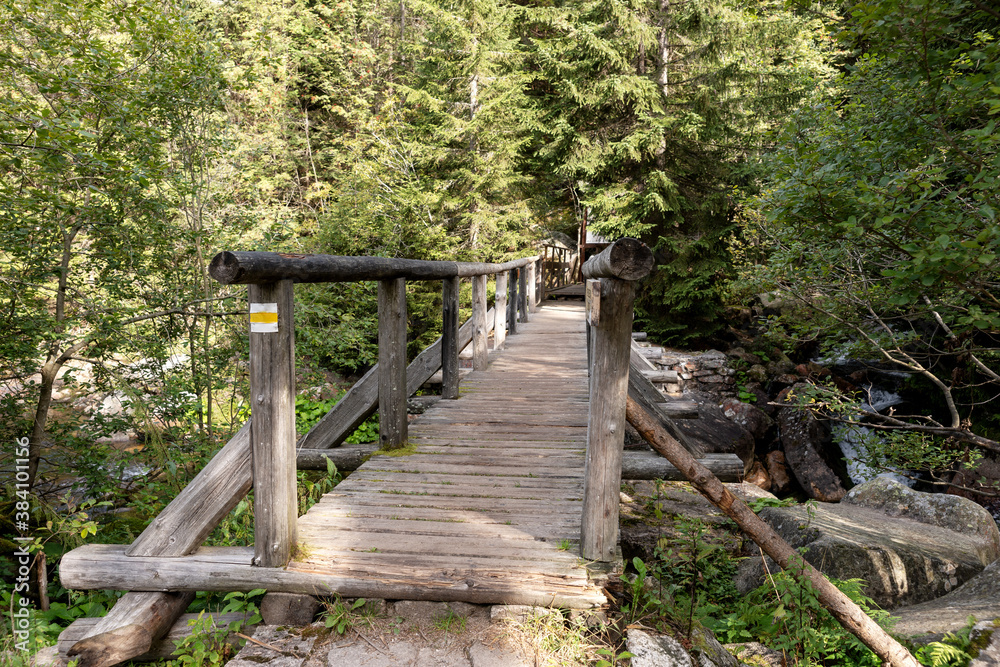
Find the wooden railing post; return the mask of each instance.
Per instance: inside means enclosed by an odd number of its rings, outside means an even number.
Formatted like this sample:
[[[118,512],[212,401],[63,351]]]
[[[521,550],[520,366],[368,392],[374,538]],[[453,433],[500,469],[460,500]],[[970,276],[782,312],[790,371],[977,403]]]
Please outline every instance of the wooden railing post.
[[[249,285],[250,325],[250,370],[252,467],[254,487],[254,564],[263,567],[283,567],[289,559],[296,536],[297,505],[295,451],[295,410],[293,300],[293,280],[283,280],[271,283]]]
[[[523,266],[518,273],[518,296],[517,300],[518,320],[519,324],[528,322],[527,295],[528,297],[527,278],[528,273]]]
[[[599,561],[615,561],[618,535],[621,470],[625,424],[634,294],[634,281],[648,274],[653,262],[651,251],[643,244],[633,239],[621,239],[584,264],[583,271],[585,278],[600,279],[598,283],[591,283],[587,309],[591,335],[591,370],[583,512],[581,524],[581,555],[587,559]]]
[[[494,337],[494,346],[496,350],[500,350],[504,348],[506,335],[507,323],[508,276],[507,272],[500,272],[496,274],[495,287],[495,301],[494,308],[495,314]]]
[[[533,313],[537,311],[536,292],[536,286],[537,274],[535,261],[527,265],[527,296],[528,312]]]
[[[473,342],[473,370],[486,370],[488,366],[488,353],[487,344],[488,340],[487,319],[487,275],[477,275],[472,278]]]
[[[378,282],[378,308],[379,330],[378,337],[379,359],[379,386],[380,446],[384,449],[395,449],[405,446],[407,442],[406,338],[407,330],[407,316],[404,278],[397,278]]]
[[[518,321],[517,316],[518,288],[518,274],[519,270],[515,268],[510,270],[509,275],[509,294],[507,308],[507,321],[508,331],[510,335],[516,334]]]
[[[459,395],[459,382],[460,378],[459,363],[459,303],[460,281],[458,277],[443,279],[443,325],[441,354],[442,380],[442,399],[457,399]]]

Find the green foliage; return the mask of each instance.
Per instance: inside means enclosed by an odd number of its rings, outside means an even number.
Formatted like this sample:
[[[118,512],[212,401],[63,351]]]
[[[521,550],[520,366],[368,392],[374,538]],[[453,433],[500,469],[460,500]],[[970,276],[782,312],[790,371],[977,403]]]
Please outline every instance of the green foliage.
[[[972,660],[975,649],[970,639],[971,630],[975,623],[975,618],[970,616],[965,627],[955,633],[948,632],[940,641],[934,641],[917,648],[914,655],[922,664],[928,667],[965,667]]]
[[[1000,172],[996,119],[1000,104],[995,84],[1000,74],[999,20],[976,2],[895,2],[859,3],[838,27],[840,42],[857,46],[857,57],[837,81],[836,94],[795,113],[778,138],[778,145],[767,162],[770,179],[743,222],[744,233],[735,246],[745,262],[733,291],[743,296],[775,290],[801,306],[795,314],[804,337],[826,336],[855,342],[855,351],[919,375],[942,396],[941,414],[919,416],[910,423],[963,431],[977,426],[973,413],[993,414],[990,402],[996,394],[996,334],[1000,327],[996,258],[1000,250],[998,179]]]
[[[530,154],[532,169],[548,183],[547,202],[586,216],[591,229],[611,240],[628,235],[644,239],[654,248],[657,266],[638,297],[637,314],[642,327],[661,339],[680,341],[715,330],[720,309],[719,284],[728,267],[723,240],[734,216],[733,185],[752,185],[754,155],[770,123],[796,105],[827,73],[820,57],[821,24],[799,17],[777,2],[741,6],[706,2],[662,3],[616,0],[546,5],[528,13],[524,32],[532,47],[532,63],[538,71],[531,90],[540,110]],[[772,57],[778,52],[791,55],[788,59]]]
[[[325,627],[333,630],[339,635],[343,635],[358,622],[358,615],[357,610],[363,608],[367,600],[360,598],[349,604],[337,597],[330,600],[324,600],[325,611],[320,615]]]
[[[299,433],[306,433],[324,416],[333,408],[346,392],[346,389],[338,392],[332,398],[317,400],[308,398],[300,394],[296,396],[296,427]],[[346,438],[344,442],[355,444],[374,442],[378,441],[379,427],[379,415],[375,413],[361,424]]]
[[[434,627],[447,633],[448,632],[462,633],[465,629],[467,618],[456,613],[450,608],[446,614],[434,620]]]
[[[212,615],[205,616],[205,611],[201,611],[196,619],[190,620],[191,633],[183,638],[175,641],[177,658],[170,663],[178,666],[189,667],[219,667],[227,662],[234,654],[233,647],[226,641],[230,629],[217,626]]]
[[[767,582],[759,588],[735,601],[735,608],[720,621],[714,630],[722,642],[760,641],[772,648],[784,652],[795,664],[879,667],[882,661],[852,634],[845,630],[819,602],[816,592],[806,579],[793,572],[781,571],[770,575]],[[870,599],[862,594],[863,581],[854,580],[832,582],[866,613],[884,626],[889,614],[876,609]]]

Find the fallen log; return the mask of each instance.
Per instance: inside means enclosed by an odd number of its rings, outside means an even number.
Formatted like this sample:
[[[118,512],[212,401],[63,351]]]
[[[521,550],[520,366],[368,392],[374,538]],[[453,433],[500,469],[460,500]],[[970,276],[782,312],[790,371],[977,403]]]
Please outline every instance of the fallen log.
[[[880,657],[885,662],[894,667],[921,667],[913,656],[822,574],[806,561],[766,523],[762,520],[741,500],[735,497],[706,467],[701,464],[646,411],[636,401],[628,398],[626,411],[627,419],[654,449],[673,463],[700,493],[737,523],[741,530],[748,534],[761,549],[784,569],[806,580],[817,592],[819,602],[848,630]]]
[[[154,641],[147,652],[129,659],[133,662],[152,662],[172,658],[176,649],[176,643],[191,635],[193,631],[191,622],[198,619],[199,615],[191,613],[181,615],[161,639]],[[60,633],[57,644],[57,649],[61,655],[65,656],[70,648],[77,642],[90,635],[102,618],[78,618]],[[238,613],[206,615],[218,628],[228,628],[232,622],[245,620],[245,615]],[[235,647],[239,646],[239,638],[232,634],[227,637],[227,642]],[[242,626],[240,631],[246,634],[255,626]]]
[[[194,598],[194,592],[168,593],[144,592],[127,592],[114,606],[109,613],[91,628],[88,634],[71,645],[66,652],[68,658],[77,660],[77,667],[106,667],[120,663],[150,651],[154,641],[159,640],[174,623],[176,618],[183,612]]]

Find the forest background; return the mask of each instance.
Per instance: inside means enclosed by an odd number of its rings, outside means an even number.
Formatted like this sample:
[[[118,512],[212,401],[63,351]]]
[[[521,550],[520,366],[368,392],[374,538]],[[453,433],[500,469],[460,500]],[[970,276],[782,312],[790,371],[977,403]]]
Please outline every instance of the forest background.
[[[848,2],[677,0],[487,0],[313,1],[13,0],[0,8],[0,168],[0,443],[29,438],[32,484],[42,492],[70,474],[86,488],[79,496],[142,509],[140,527],[245,418],[245,296],[210,279],[206,264],[217,251],[240,249],[489,261],[524,256],[554,231],[574,237],[582,217],[605,238],[638,237],[655,250],[656,268],[639,292],[637,324],[663,343],[698,346],[727,337],[756,294],[777,290],[800,298],[796,316],[757,323],[782,347],[844,345],[906,365],[940,391],[943,418],[901,424],[995,450],[999,307],[997,296],[997,114],[1000,108],[999,12],[981,0]],[[305,413],[336,398],[336,377],[355,375],[377,359],[374,284],[297,286],[296,335]],[[411,353],[439,334],[440,295],[433,285],[408,285]],[[86,534],[96,523],[64,513],[47,530]],[[147,438],[142,452],[123,450],[107,438],[131,430]],[[98,409],[86,396],[110,396],[127,409]],[[53,559],[68,540],[50,540]],[[50,505],[75,507],[69,496]]]

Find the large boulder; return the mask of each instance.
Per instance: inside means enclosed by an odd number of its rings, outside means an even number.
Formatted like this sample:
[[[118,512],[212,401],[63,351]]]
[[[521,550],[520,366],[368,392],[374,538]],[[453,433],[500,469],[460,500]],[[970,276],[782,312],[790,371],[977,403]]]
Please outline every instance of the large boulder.
[[[825,454],[830,451],[831,439],[830,428],[809,411],[795,407],[788,407],[779,409],[776,417],[780,433],[781,443],[787,464],[801,487],[811,498],[824,502],[836,502],[842,499],[846,492],[839,478],[825,458]],[[801,383],[793,386],[790,391],[807,386]],[[779,400],[784,400],[788,392],[779,395]]]
[[[688,392],[684,397],[696,402],[698,407],[698,419],[677,420],[676,424],[680,428],[707,453],[736,453],[745,464],[753,461],[755,440],[752,434],[744,427],[728,418],[716,397],[704,392]]]
[[[992,621],[1000,618],[1000,561],[994,561],[980,573],[948,594],[933,600],[895,610],[892,615],[895,619],[893,630],[897,634],[934,640],[949,632],[954,633],[964,628],[970,615],[981,621]]]
[[[917,492],[889,480],[878,479],[855,488],[842,503],[763,509],[759,515],[795,548],[803,547],[806,560],[830,577],[838,579],[860,578],[867,582],[866,593],[881,607],[891,609],[939,598],[972,578],[1000,556],[1000,535],[987,512],[970,501],[952,496]],[[760,558],[750,558],[740,565],[736,585],[744,593],[764,582],[764,565]]]

